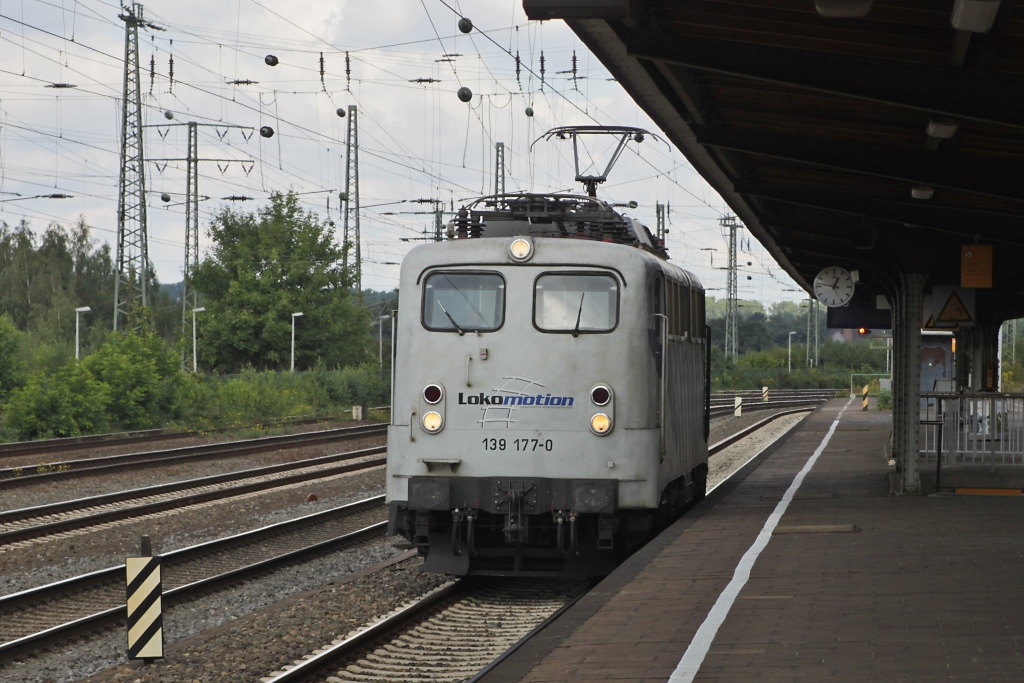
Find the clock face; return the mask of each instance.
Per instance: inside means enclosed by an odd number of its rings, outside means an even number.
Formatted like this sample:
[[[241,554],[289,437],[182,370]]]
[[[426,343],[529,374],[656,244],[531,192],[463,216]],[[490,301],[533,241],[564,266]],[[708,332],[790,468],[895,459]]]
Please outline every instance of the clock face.
[[[854,290],[854,283],[851,274],[841,267],[834,266],[825,268],[816,276],[813,286],[814,293],[817,299],[829,307],[835,307],[845,305],[851,300]]]

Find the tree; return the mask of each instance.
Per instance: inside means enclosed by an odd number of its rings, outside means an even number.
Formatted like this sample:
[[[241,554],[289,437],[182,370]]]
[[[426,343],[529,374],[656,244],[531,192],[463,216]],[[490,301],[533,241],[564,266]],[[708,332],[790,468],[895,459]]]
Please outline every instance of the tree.
[[[73,345],[75,326],[75,307],[89,305],[93,311],[82,318],[84,347],[88,347],[91,328],[108,328],[112,319],[114,274],[109,245],[98,246],[91,236],[83,218],[70,231],[58,224],[51,224],[38,239],[27,222],[23,221],[13,228],[0,223],[0,314],[7,313],[19,330],[32,332],[36,343]]]
[[[300,207],[296,195],[275,193],[267,206],[255,214],[223,209],[214,219],[208,231],[214,246],[195,271],[195,283],[206,311],[198,321],[200,364],[222,372],[233,372],[247,366],[262,369],[287,369],[290,364],[292,313],[301,311],[304,315],[296,321],[296,367],[308,368],[319,360],[330,368],[366,361],[370,318],[368,311],[352,302],[351,281],[343,270],[345,251],[336,245],[333,224]]]
[[[6,314],[0,314],[0,405],[12,390],[22,385],[23,362],[19,358],[20,333]]]

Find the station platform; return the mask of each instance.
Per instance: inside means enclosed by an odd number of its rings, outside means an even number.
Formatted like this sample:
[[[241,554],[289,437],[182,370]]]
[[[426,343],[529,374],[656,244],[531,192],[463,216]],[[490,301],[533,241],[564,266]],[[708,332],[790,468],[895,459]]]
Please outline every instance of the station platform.
[[[858,400],[834,399],[812,414],[625,563],[554,623],[479,680],[490,683],[570,681],[718,682],[749,681],[1024,681],[1024,499],[1020,496],[971,495],[889,496],[888,465],[882,450],[891,429],[890,413],[861,412]]]

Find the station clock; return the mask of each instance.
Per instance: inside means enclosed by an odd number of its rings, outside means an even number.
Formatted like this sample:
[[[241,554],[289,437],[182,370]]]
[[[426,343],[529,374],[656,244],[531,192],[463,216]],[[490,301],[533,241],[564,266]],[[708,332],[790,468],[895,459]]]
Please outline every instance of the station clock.
[[[848,304],[854,294],[854,281],[850,272],[842,267],[833,266],[822,269],[815,278],[813,285],[813,290],[816,298],[827,306],[836,307]]]

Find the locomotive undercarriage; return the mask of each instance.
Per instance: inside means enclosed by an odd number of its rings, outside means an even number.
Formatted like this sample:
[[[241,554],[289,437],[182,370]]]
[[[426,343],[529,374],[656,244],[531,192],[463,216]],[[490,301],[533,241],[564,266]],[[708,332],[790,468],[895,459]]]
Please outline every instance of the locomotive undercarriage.
[[[658,509],[617,509],[618,482],[614,480],[567,480],[532,478],[481,478],[411,477],[408,502],[392,502],[389,517],[389,533],[405,536],[425,557],[423,571],[462,575],[603,576],[680,514],[685,507],[702,498],[707,469],[705,464],[668,485]]]

